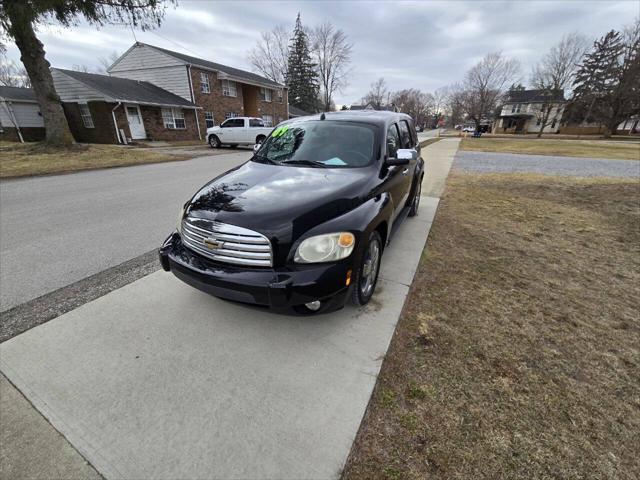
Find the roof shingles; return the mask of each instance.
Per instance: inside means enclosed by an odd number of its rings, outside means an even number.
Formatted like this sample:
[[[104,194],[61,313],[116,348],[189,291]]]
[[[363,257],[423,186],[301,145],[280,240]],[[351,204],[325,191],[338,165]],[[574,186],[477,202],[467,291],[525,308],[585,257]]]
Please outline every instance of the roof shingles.
[[[193,103],[181,97],[148,82],[110,76],[60,69],[57,70],[101,93],[112,100],[144,104],[167,106],[173,106],[196,107]]]

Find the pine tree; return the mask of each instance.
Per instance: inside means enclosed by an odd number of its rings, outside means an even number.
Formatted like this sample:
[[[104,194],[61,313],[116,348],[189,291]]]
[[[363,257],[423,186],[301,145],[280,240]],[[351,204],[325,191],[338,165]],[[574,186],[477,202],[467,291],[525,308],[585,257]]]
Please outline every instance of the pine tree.
[[[312,61],[310,53],[308,37],[301,24],[300,14],[298,14],[294,31],[289,48],[288,67],[286,81],[288,88],[289,103],[307,112],[316,112],[318,108],[319,88],[318,76],[316,66]]]
[[[607,130],[605,136],[609,136],[614,133],[617,126],[631,116],[640,113],[640,68],[639,37],[629,38],[624,43],[619,32],[613,30],[595,42],[592,51],[586,54],[576,74],[573,86],[574,96],[569,107],[570,118],[575,121],[597,122],[605,126]]]

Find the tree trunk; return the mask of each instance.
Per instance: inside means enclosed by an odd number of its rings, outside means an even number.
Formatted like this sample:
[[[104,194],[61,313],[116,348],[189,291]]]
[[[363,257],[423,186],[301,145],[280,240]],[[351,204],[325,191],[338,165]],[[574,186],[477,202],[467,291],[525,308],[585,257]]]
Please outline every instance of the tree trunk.
[[[540,129],[537,135],[537,138],[541,138],[544,128],[547,126],[551,110],[551,106],[548,106],[546,110],[543,114],[543,119],[542,117]],[[543,107],[541,108],[544,108],[544,104]]]
[[[7,8],[7,12],[11,22],[9,33],[13,38],[21,54],[21,60],[27,72],[42,114],[46,133],[46,143],[60,145],[69,145],[74,143],[59,97],[56,93],[50,69],[50,64],[45,57],[45,52],[42,44],[37,37],[30,20],[26,20],[16,13],[13,8]]]

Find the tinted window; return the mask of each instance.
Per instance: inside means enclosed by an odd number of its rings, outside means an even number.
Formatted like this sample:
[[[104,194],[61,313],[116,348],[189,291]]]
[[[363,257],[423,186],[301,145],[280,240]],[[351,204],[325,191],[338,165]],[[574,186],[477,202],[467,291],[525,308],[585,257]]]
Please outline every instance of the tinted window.
[[[414,146],[412,143],[411,135],[409,129],[409,127],[405,119],[399,122],[400,133],[402,145],[401,149],[402,148],[413,148]]]
[[[292,123],[276,128],[257,153],[255,160],[284,164],[288,163],[292,165],[339,168],[354,167],[362,167],[368,165],[372,160],[374,152],[375,138],[374,127],[369,125],[350,122],[313,120]]]
[[[387,151],[390,158],[395,158],[397,154],[397,149],[401,148],[400,143],[400,136],[396,124],[392,124],[389,128],[387,134]]]
[[[265,126],[262,120],[258,119],[250,119],[249,124],[250,127],[263,127]]]

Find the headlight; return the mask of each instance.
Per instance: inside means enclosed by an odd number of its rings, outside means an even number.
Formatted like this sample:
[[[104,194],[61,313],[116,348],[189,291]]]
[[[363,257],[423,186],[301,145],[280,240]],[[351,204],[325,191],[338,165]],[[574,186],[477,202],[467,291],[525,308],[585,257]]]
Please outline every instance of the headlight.
[[[355,243],[355,238],[353,234],[349,232],[339,232],[315,236],[305,239],[298,247],[294,256],[295,263],[313,263],[337,261],[346,258],[352,253]]]
[[[182,234],[182,220],[184,215],[185,209],[185,208],[183,205],[181,208],[177,222],[177,226],[176,226],[178,233]]]

